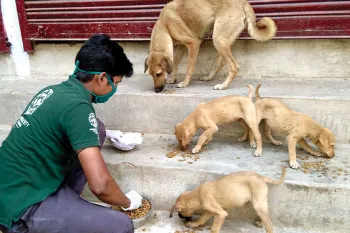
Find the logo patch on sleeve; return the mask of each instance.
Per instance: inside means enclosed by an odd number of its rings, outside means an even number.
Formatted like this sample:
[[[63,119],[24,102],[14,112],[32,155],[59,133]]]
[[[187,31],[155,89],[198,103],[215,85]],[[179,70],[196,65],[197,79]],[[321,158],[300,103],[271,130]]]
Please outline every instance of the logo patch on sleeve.
[[[97,135],[98,135],[98,131],[97,129],[98,123],[94,113],[90,113],[88,118],[89,122],[93,128],[89,129],[93,132]]]
[[[90,113],[88,119],[91,125],[96,128],[98,125],[96,118],[94,113]]]

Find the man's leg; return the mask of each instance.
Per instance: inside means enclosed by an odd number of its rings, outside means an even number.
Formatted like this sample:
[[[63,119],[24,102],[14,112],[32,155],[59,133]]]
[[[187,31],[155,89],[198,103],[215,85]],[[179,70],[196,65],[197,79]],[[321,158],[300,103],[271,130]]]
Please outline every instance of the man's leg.
[[[51,195],[39,205],[24,213],[21,218],[25,222],[28,227],[28,231],[24,233],[76,233],[80,232],[89,233],[134,233],[134,228],[131,219],[126,215],[120,212],[104,207],[90,203],[80,198],[78,194],[68,187],[68,185],[63,185],[58,191]]]

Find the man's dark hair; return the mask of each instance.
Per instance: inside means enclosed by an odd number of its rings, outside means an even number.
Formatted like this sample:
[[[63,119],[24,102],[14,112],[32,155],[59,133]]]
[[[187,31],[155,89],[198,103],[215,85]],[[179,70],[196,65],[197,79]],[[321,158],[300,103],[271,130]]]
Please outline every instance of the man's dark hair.
[[[111,41],[109,36],[104,34],[97,34],[89,38],[83,45],[79,51],[76,57],[75,62],[79,61],[78,68],[85,71],[96,71],[105,72],[113,78],[114,76],[131,77],[133,74],[133,64],[130,62],[125,54],[123,49],[118,43]],[[93,75],[77,71],[76,78],[82,82],[88,82],[93,79]]]

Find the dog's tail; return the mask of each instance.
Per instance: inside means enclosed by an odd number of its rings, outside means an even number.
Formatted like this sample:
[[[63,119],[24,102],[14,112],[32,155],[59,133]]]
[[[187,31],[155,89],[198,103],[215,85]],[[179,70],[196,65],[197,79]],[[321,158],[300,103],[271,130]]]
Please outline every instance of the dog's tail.
[[[247,3],[244,8],[245,13],[248,26],[248,31],[251,37],[258,41],[266,41],[271,39],[276,35],[277,27],[275,23],[272,19],[268,17],[264,17],[256,23],[256,18],[254,10],[251,5]]]
[[[285,179],[286,173],[286,169],[283,165],[282,168],[282,174],[279,180],[273,180],[267,177],[263,176],[263,181],[266,183],[268,183],[277,185],[283,183]]]
[[[248,94],[248,98],[252,101],[253,101],[253,86],[250,84],[247,85],[247,86],[249,90]]]
[[[259,88],[261,87],[261,83],[259,83],[256,88],[255,91],[255,98],[256,100],[260,100],[261,98],[260,94],[259,93]]]

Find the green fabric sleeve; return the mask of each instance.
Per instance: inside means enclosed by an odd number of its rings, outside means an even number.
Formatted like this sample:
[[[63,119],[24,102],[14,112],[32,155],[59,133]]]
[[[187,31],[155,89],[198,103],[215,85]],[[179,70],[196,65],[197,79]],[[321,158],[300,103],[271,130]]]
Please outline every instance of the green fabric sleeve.
[[[63,111],[60,117],[59,121],[60,127],[63,132],[67,137],[74,151],[77,151],[89,147],[100,146],[98,131],[97,125],[98,125],[93,107],[88,104],[82,103],[83,104],[74,105],[70,106]]]

